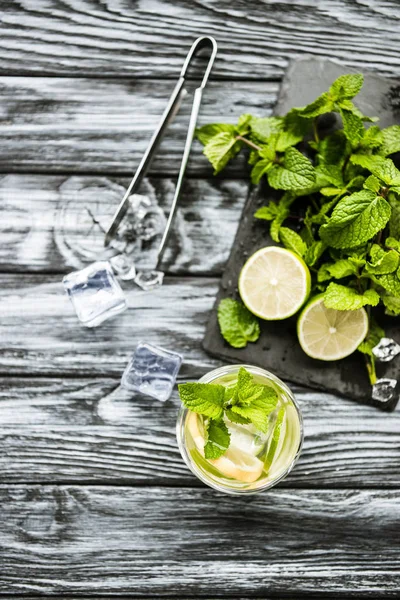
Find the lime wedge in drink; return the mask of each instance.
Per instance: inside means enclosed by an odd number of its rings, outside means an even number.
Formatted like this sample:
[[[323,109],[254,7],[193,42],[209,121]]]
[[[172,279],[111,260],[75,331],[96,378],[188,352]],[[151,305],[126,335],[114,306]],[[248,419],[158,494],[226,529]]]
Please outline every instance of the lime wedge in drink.
[[[319,295],[312,299],[303,310],[298,318],[297,330],[299,342],[304,352],[312,358],[328,361],[338,360],[346,357],[353,353],[366,336],[368,331],[368,317],[364,308],[351,311],[341,311],[327,308],[323,301],[323,296]]]
[[[280,320],[290,317],[298,311],[309,296],[311,285],[311,278],[308,268],[302,259],[292,251],[279,247],[265,247],[253,254],[244,265],[239,278],[239,292],[243,302],[252,313],[265,320]]]

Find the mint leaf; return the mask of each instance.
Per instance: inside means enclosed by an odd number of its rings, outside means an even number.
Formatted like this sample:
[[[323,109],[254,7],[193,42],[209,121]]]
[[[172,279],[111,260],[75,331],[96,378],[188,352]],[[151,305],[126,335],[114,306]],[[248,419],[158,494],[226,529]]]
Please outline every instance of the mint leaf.
[[[378,178],[373,175],[371,175],[364,181],[363,185],[364,189],[368,189],[376,193],[380,191],[381,185],[381,184]]]
[[[394,194],[389,194],[388,198],[391,209],[391,216],[389,222],[389,232],[391,237],[398,239],[400,238],[400,202]]]
[[[356,154],[351,156],[351,162],[360,166],[368,170],[376,177],[381,180],[387,185],[400,185],[400,171],[395,166],[391,159],[387,159],[377,155],[360,155]]]
[[[362,139],[364,132],[364,127],[362,119],[351,111],[340,108],[340,114],[342,118],[343,126],[343,130],[346,137],[354,147]]]
[[[370,276],[374,282],[386,290],[390,295],[395,297],[400,298],[400,279],[396,273],[390,273],[392,274],[379,275],[375,275],[371,274]]]
[[[323,241],[320,240],[313,242],[306,252],[304,256],[305,263],[309,266],[314,266],[318,261],[321,257],[325,250],[327,246]]]
[[[381,146],[378,151],[379,154],[385,157],[396,152],[400,151],[400,125],[394,125],[381,130],[383,141]]]
[[[344,131],[336,131],[319,142],[318,147],[318,154],[317,156],[319,164],[338,165],[342,166],[346,157],[347,151],[347,146],[349,146],[348,150],[350,153],[351,148],[343,132]]]
[[[307,249],[307,246],[300,236],[300,235],[291,229],[286,227],[280,227],[279,234],[280,240],[285,247],[293,251],[300,256],[303,257]]]
[[[301,108],[296,108],[292,110],[300,116],[307,118],[313,118],[318,116],[332,111],[334,107],[334,101],[332,100],[327,92],[321,94],[318,98],[308,105]]]
[[[384,313],[390,316],[399,316],[400,314],[400,297],[397,297],[389,295],[383,294],[381,298],[386,309]]]
[[[348,276],[357,275],[358,271],[356,264],[350,259],[340,259],[333,263],[327,264],[323,264],[320,268],[317,275],[317,280],[320,282],[328,280],[332,278],[337,279],[341,279]]]
[[[365,148],[369,148],[373,149],[382,146],[384,139],[382,132],[378,126],[372,126],[368,129],[364,129],[363,136],[360,142],[361,147]]]
[[[388,237],[385,242],[386,247],[393,249],[399,252],[400,252],[400,241],[392,237]]]
[[[214,168],[214,175],[220,172],[227,164],[240,150],[242,146],[241,142],[237,140],[235,134],[229,131],[224,131],[211,138],[205,146],[203,152]]]
[[[273,134],[279,133],[283,128],[283,122],[282,118],[278,117],[257,118],[253,117],[250,123],[252,134],[256,137],[258,141],[264,142],[268,142],[269,138]]]
[[[230,434],[226,425],[222,419],[216,420],[211,418],[206,429],[207,441],[204,447],[204,455],[206,459],[214,459],[218,458],[224,454],[228,448],[230,443]]]
[[[211,124],[205,125],[195,130],[195,135],[197,138],[203,145],[207,145],[214,137],[220,133],[226,132],[231,134],[233,136],[235,132],[235,126],[231,124],[215,123]]]
[[[326,244],[336,248],[353,248],[362,244],[369,240],[379,231],[384,228],[390,218],[391,210],[387,201],[383,198],[368,190],[362,190],[340,200],[334,209],[330,219],[327,224],[321,226],[319,232],[322,239]]]
[[[232,299],[227,298],[220,301],[218,308],[218,320],[221,333],[225,340],[234,348],[242,348],[246,346],[248,342],[254,342],[259,338],[260,332],[259,324],[257,319],[242,303]]]
[[[289,130],[290,131],[283,130],[279,134],[277,138],[276,145],[276,152],[285,152],[288,148],[293,146],[300,142],[303,138],[303,134],[301,132],[300,134]]]
[[[252,422],[248,419],[236,413],[231,409],[226,409],[225,413],[227,418],[232,422],[239,424],[248,424]]]
[[[251,126],[251,122],[253,118],[251,114],[242,114],[239,118],[238,123],[235,129],[237,134],[242,136],[247,134],[250,130]]]
[[[329,285],[324,294],[324,303],[327,308],[338,310],[356,310],[366,305],[376,306],[379,302],[380,298],[378,293],[372,289],[367,290],[362,294],[358,293],[355,289],[331,282]]]
[[[358,94],[362,87],[364,79],[363,75],[359,73],[353,74],[345,74],[338,77],[333,83],[330,88],[329,92],[332,98],[336,101],[343,99],[351,99]]]
[[[283,166],[275,165],[268,171],[268,181],[271,187],[275,189],[292,190],[297,190],[309,187],[315,182],[315,171],[310,161],[295,148],[288,148],[285,153],[283,162]]]
[[[271,201],[268,206],[264,206],[260,208],[254,213],[254,217],[260,219],[270,221],[274,219],[278,215],[280,211],[278,205]]]
[[[178,387],[180,398],[185,407],[192,411],[217,420],[221,418],[223,414],[223,410],[225,395],[225,387],[221,385],[204,383],[187,383],[183,384],[179,384]]]
[[[261,179],[261,177],[269,171],[273,164],[273,162],[269,159],[262,159],[257,162],[254,166],[251,172],[251,180],[253,184],[258,184]]]
[[[253,423],[259,431],[266,432],[268,427],[269,415],[274,409],[278,401],[278,395],[272,387],[255,383],[252,375],[242,366],[238,373],[238,379],[235,392],[230,409],[233,413]]]
[[[358,350],[364,354],[368,355],[373,358],[374,358],[372,350],[379,342],[381,338],[385,336],[384,330],[371,318],[369,326],[369,331],[364,341],[358,346]]]
[[[319,165],[316,169],[316,174],[319,178],[323,185],[331,184],[340,189],[336,191],[339,192],[345,185],[343,180],[342,171],[340,167],[336,165]]]
[[[374,244],[370,250],[372,261],[367,263],[365,269],[367,273],[378,275],[393,273],[395,271],[396,271],[399,265],[399,254],[394,250],[390,250],[386,252],[378,245]]]

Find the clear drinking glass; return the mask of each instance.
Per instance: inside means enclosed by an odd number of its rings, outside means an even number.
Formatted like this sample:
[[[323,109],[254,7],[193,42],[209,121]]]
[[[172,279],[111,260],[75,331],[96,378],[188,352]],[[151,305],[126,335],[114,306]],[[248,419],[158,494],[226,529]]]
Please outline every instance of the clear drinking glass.
[[[228,365],[209,372],[200,379],[199,383],[211,383],[223,385],[228,387],[236,384],[238,371],[242,366],[252,373],[255,382],[273,387],[278,395],[279,401],[277,409],[270,415],[270,425],[266,433],[257,432],[254,425],[240,425],[228,422],[227,424],[231,434],[231,443],[222,463],[205,459],[202,450],[204,445],[203,432],[203,417],[182,406],[179,412],[177,422],[177,440],[182,457],[189,468],[202,482],[215,489],[230,494],[253,494],[269,489],[285,478],[292,469],[300,454],[303,442],[303,422],[301,413],[292,392],[279,378],[259,367],[247,365]],[[284,407],[284,415],[277,444],[272,449],[277,412]],[[232,476],[238,474],[237,468],[239,468],[240,480]]]

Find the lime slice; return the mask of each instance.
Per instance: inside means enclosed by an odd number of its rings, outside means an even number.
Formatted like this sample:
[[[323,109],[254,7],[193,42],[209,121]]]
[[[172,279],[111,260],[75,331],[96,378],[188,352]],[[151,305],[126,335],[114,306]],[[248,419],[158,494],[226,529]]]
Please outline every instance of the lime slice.
[[[271,246],[260,249],[248,259],[241,272],[239,279],[239,293],[246,307],[255,315],[266,320],[279,320],[287,318],[296,313],[308,298],[311,286],[311,278],[308,268],[302,259],[292,251],[278,247]]]
[[[231,443],[224,455],[216,459],[208,460],[219,472],[226,476],[245,483],[251,483],[257,480],[262,473],[264,466],[264,462],[248,452],[246,452]],[[204,439],[199,429],[198,418],[197,414],[191,413],[188,418],[187,425],[196,447],[200,454],[204,457]]]
[[[364,308],[352,311],[341,311],[327,308],[323,302],[323,296],[319,295],[311,300],[302,311],[298,319],[297,330],[299,342],[304,352],[311,357],[321,360],[330,361],[342,359],[353,353],[366,336],[368,332],[368,317]]]

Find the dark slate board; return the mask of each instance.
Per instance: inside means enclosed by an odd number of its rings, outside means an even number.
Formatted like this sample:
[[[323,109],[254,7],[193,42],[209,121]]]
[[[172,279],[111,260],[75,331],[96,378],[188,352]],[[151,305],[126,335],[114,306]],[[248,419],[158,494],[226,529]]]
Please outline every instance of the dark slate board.
[[[203,345],[206,351],[213,355],[231,362],[255,364],[270,370],[284,379],[305,386],[339,394],[361,402],[373,404],[386,410],[395,408],[396,401],[384,405],[371,399],[371,390],[363,358],[358,352],[341,361],[331,362],[316,361],[304,354],[298,343],[296,333],[296,317],[280,322],[261,322],[261,338],[255,343],[251,343],[244,349],[232,349],[222,338],[218,326],[216,308],[222,297],[238,297],[237,282],[240,271],[248,256],[263,246],[274,244],[268,234],[266,224],[256,220],[253,215],[258,207],[266,204],[267,199],[273,197],[274,193],[265,183],[251,191],[244,209],[237,234],[226,269],[222,278],[219,292],[207,328]],[[307,57],[292,63],[283,82],[275,114],[285,114],[291,107],[305,105],[327,89],[338,76],[350,70],[339,63]],[[357,100],[357,105],[366,114],[380,117],[380,125],[384,127],[400,121],[400,82],[381,77],[373,74],[366,74],[364,86]],[[378,377],[398,377],[400,358],[388,364],[377,364]],[[388,336],[400,340],[399,320],[386,317],[383,324]]]

